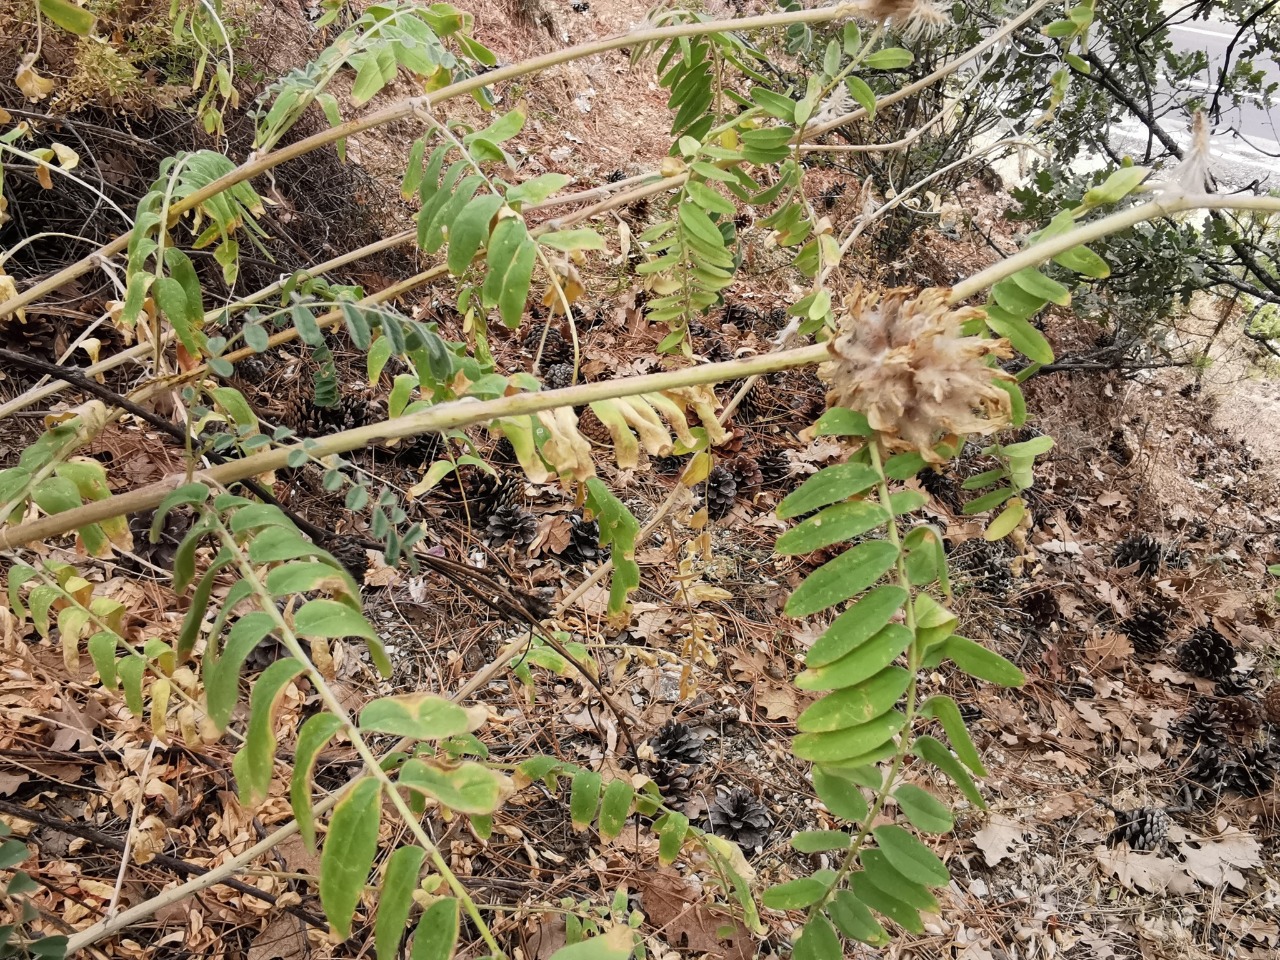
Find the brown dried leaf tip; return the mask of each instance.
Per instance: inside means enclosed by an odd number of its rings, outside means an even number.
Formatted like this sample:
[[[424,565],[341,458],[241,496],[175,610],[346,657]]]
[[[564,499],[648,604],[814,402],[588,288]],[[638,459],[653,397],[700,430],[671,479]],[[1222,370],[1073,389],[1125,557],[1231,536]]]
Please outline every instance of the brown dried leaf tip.
[[[1014,378],[984,362],[989,355],[1001,358],[1013,355],[1007,340],[962,335],[962,324],[983,315],[977,308],[948,308],[945,288],[927,288],[917,293],[911,288],[896,288],[882,294],[863,290],[859,283],[846,302],[847,311],[838,336],[827,345],[834,359],[822,365],[821,374],[830,385],[827,395],[828,406],[844,406],[862,412],[890,451],[917,451],[931,463],[942,460],[932,449],[947,434],[992,434],[1007,424],[1011,414],[1010,395],[995,382]]]

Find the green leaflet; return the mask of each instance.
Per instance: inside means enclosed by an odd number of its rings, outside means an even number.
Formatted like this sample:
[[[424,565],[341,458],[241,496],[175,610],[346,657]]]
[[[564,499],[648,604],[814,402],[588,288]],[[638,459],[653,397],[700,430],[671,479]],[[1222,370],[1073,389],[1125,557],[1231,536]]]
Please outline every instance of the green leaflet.
[[[855,463],[846,463],[825,468],[811,477],[782,501],[777,508],[777,515],[781,520],[798,516],[866,491],[878,483],[879,477],[875,470],[863,464]]]
[[[889,941],[889,935],[872,915],[869,909],[849,890],[839,890],[833,897],[827,908],[828,915],[841,933],[850,938],[873,945],[883,945]]]
[[[350,936],[352,918],[368,877],[377,850],[381,805],[381,785],[377,780],[367,777],[358,781],[335,807],[321,855],[319,891],[325,915],[338,934],[344,938]]]
[[[826,733],[800,734],[793,742],[793,752],[798,758],[823,763],[836,763],[864,756],[884,744],[905,725],[906,717],[897,711],[890,711],[865,724]]]
[[[315,822],[312,815],[311,784],[315,763],[319,753],[343,725],[341,718],[331,713],[318,713],[307,719],[301,727],[294,754],[294,766],[290,783],[290,800],[295,819],[299,826],[299,832],[310,851],[315,849]]]
[[[826,918],[819,913],[808,920],[796,941],[793,952],[793,960],[842,960],[844,955],[838,936]]]
[[[225,730],[237,700],[240,671],[249,654],[275,627],[275,620],[263,611],[251,611],[243,616],[231,627],[224,647],[215,658],[206,653],[203,663],[209,717],[219,731]]]
[[[482,289],[482,301],[487,308],[497,306],[504,324],[513,330],[519,325],[527,298],[537,253],[536,244],[530,236],[523,221],[512,217],[501,220],[490,238],[487,256],[488,269]]]
[[[880,631],[907,600],[908,592],[899,586],[886,585],[872,590],[852,607],[838,616],[809,650],[805,659],[806,665],[811,671],[840,659]]]
[[[610,780],[605,789],[599,815],[599,832],[604,839],[612,839],[620,834],[630,811],[635,792],[629,783],[621,779]]]
[[[233,758],[233,772],[236,778],[241,803],[247,806],[257,806],[267,798],[272,777],[276,747],[275,721],[281,697],[292,681],[307,668],[301,663],[291,658],[273,663],[264,670],[253,686],[250,703],[250,719],[243,747]]]
[[[374,931],[375,952],[377,960],[399,960],[401,940],[407,927],[408,916],[413,902],[412,895],[417,886],[419,873],[427,852],[422,847],[413,845],[397,848],[388,859],[380,892]]]
[[[762,905],[768,908],[779,910],[791,910],[804,908],[818,901],[826,894],[827,885],[812,877],[804,877],[767,888],[761,898]]]
[[[939,648],[942,655],[952,660],[962,670],[971,676],[1005,687],[1022,686],[1025,682],[1025,674],[1007,659],[975,642],[953,634]]]
[[[869,849],[861,852],[859,858],[868,880],[886,894],[914,909],[934,913],[938,912],[939,908],[937,900],[924,886],[909,879],[896,870],[884,852],[876,849]]]
[[[945,865],[929,848],[903,828],[892,824],[887,824],[875,828],[872,832],[879,847],[897,871],[905,877],[919,884],[935,887],[945,886],[950,881],[950,875]]]
[[[470,761],[463,761],[446,768],[427,763],[419,759],[411,759],[402,766],[398,781],[401,785],[415,789],[437,800],[441,805],[460,813],[483,815],[491,814],[496,810],[501,794],[501,779],[499,774],[480,764]]]
[[[841,658],[817,668],[806,669],[797,676],[795,683],[798,688],[810,691],[839,689],[856,685],[878,673],[890,664],[910,646],[914,638],[912,632],[903,625],[892,623],[886,625],[869,639]]]
[[[908,670],[898,667],[889,667],[859,685],[830,694],[808,707],[796,721],[797,730],[803,733],[818,733],[835,731],[869,722],[892,708],[906,690],[912,677]]]
[[[855,896],[859,900],[910,932],[919,934],[924,932],[923,924],[916,909],[888,894],[870,880],[865,872],[859,871],[850,876],[850,885]]]
[[[424,913],[415,930],[413,947],[409,960],[449,960],[454,954],[459,931],[460,915],[460,905],[458,899],[444,898],[432,904]]]
[[[639,522],[623,502],[596,477],[591,477],[586,482],[587,495],[586,504],[595,516],[599,527],[601,544],[609,547],[614,569],[610,590],[608,611],[612,615],[622,614],[626,609],[629,596],[640,585],[640,571],[635,559],[636,540],[639,530]]]
[[[480,724],[474,723],[467,710],[446,699],[423,693],[411,693],[377,699],[361,710],[359,727],[363,730],[422,740],[441,739],[476,729]]]
[[[954,827],[954,819],[950,809],[925,790],[912,784],[900,784],[894,792],[894,797],[900,807],[912,824],[922,831],[933,833],[947,833]]]
[[[674,811],[664,815],[655,827],[659,835],[659,859],[661,864],[669,865],[678,858],[683,847],[689,824],[688,818],[683,814]]]
[[[578,830],[584,829],[595,820],[602,784],[601,775],[593,771],[582,771],[574,775],[571,786],[570,810],[573,827]]]
[[[868,805],[857,784],[837,772],[821,767],[815,767],[812,773],[813,782],[819,798],[833,815],[854,823],[862,823],[869,814]]]
[[[877,503],[869,501],[855,501],[835,504],[826,508],[780,536],[775,545],[776,552],[783,555],[793,555],[807,553],[860,535],[883,524],[889,519],[888,512]]]
[[[899,549],[889,542],[878,540],[856,545],[817,569],[792,593],[785,606],[787,616],[800,617],[820,611],[851,598],[873,584],[896,563],[899,555]]]

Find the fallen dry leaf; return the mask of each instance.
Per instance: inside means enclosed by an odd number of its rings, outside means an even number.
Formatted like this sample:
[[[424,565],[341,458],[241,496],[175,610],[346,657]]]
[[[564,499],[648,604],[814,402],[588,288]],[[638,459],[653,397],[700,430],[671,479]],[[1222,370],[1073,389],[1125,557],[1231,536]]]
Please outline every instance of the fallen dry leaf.
[[[1013,848],[1022,842],[1023,838],[1032,828],[1021,822],[997,813],[993,813],[988,816],[987,824],[973,836],[975,844],[983,854],[986,863],[993,867],[1004,859],[1011,857]]]

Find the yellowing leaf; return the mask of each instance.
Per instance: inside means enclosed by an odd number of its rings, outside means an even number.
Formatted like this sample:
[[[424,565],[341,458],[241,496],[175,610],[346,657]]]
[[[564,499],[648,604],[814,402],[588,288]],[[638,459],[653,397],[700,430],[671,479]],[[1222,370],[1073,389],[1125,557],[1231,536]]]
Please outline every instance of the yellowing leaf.
[[[63,144],[56,142],[52,144],[52,150],[57,157],[61,168],[65,170],[70,170],[77,166],[80,159],[78,154],[73,150]]]
[[[32,102],[37,102],[47,97],[55,87],[55,82],[40,75],[33,67],[38,55],[33,52],[24,57],[20,63],[15,75],[15,83],[26,98]]]

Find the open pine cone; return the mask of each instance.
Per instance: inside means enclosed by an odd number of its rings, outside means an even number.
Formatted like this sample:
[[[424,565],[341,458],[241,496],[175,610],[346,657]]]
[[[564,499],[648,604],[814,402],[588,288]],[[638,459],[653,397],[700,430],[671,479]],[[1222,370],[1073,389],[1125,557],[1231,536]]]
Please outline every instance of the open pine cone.
[[[760,848],[766,844],[773,821],[766,808],[748,789],[736,787],[726,793],[721,794],[711,806],[708,813],[713,832],[717,835],[734,841],[748,850]]]
[[[723,518],[732,510],[738,491],[738,483],[732,471],[722,464],[716,464],[711,470],[705,482],[705,500],[709,517],[714,520]]]
[[[1142,656],[1153,656],[1159,654],[1167,643],[1170,621],[1167,615],[1156,607],[1145,606],[1139,608],[1134,614],[1120,623],[1119,630],[1129,638],[1136,653]]]
[[[338,535],[331,538],[324,545],[325,549],[343,566],[356,582],[357,586],[362,586],[370,564],[367,552],[358,540],[352,537]]]
[[[1218,681],[1228,678],[1235,667],[1236,655],[1233,645],[1221,633],[1211,626],[1203,626],[1196,629],[1180,649],[1178,657],[1179,666],[1188,673]]]
[[[486,521],[486,532],[492,543],[499,546],[512,540],[518,548],[523,550],[533,542],[537,534],[538,522],[536,518],[516,504],[503,504],[490,511]]]
[[[1138,533],[1128,537],[1119,544],[1114,552],[1112,565],[1117,568],[1125,568],[1137,564],[1137,573],[1141,576],[1149,576],[1158,572],[1164,553],[1164,548],[1160,542],[1144,533]]]
[[[1108,838],[1110,843],[1127,842],[1133,851],[1151,851],[1159,848],[1167,837],[1171,823],[1168,813],[1162,808],[1146,807],[1132,810],[1116,812],[1117,824]]]

